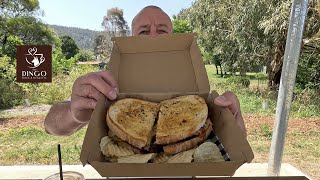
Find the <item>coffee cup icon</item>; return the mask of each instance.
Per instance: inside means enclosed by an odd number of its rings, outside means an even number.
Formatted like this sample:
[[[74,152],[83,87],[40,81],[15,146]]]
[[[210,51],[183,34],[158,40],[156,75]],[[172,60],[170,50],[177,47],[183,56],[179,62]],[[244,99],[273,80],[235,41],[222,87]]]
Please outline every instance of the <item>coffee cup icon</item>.
[[[31,48],[28,49],[28,54],[24,54],[26,55],[25,59],[27,63],[31,65],[32,66],[27,66],[30,68],[36,68],[40,66],[45,60],[45,56],[44,58],[43,54],[37,53],[37,48],[35,47]]]

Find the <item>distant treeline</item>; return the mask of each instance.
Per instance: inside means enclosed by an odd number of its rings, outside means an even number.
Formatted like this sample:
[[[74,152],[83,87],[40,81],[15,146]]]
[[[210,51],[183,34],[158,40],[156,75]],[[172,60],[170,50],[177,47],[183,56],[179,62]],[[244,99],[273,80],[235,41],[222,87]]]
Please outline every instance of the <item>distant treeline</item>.
[[[95,37],[99,35],[100,31],[96,31],[74,27],[69,27],[57,25],[49,25],[50,27],[54,29],[54,31],[59,35],[57,36],[62,36],[66,35],[72,37],[75,41],[77,45],[80,49],[86,49],[93,50],[94,48],[94,41]]]

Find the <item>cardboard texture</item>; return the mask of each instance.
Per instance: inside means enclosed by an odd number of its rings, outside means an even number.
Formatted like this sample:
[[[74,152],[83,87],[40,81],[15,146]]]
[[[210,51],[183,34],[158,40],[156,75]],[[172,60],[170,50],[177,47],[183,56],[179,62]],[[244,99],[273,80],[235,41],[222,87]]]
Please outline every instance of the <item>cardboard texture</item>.
[[[212,100],[219,95],[215,92],[210,93],[210,87],[204,64],[202,60],[200,51],[196,43],[196,39],[194,34],[175,34],[173,35],[162,35],[156,38],[142,37],[135,37],[113,38],[114,44],[110,62],[110,69],[118,83],[120,93],[118,99],[131,97],[156,102],[187,94],[197,94],[205,99],[209,108],[209,115],[213,122],[215,134],[218,136],[230,157],[231,161],[211,163],[193,163],[155,164],[151,163],[141,164],[127,164],[107,163],[100,150],[99,144],[101,138],[107,135],[108,128],[106,124],[105,116],[110,103],[102,95],[93,113],[84,140],[80,158],[83,165],[88,163],[97,170],[100,175],[106,177],[133,177],[168,176],[231,176],[244,162],[250,162],[253,158],[253,153],[249,144],[243,134],[238,127],[234,118],[229,109],[216,106]]]

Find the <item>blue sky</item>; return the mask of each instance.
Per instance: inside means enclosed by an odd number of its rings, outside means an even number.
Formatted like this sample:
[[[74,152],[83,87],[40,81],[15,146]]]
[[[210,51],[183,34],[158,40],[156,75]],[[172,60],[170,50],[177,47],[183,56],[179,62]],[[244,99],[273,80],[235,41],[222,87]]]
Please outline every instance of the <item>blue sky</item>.
[[[134,16],[144,7],[148,5],[155,5],[161,8],[171,17],[176,14],[182,9],[185,8],[190,7],[194,0],[130,0],[39,0],[40,4],[40,8],[45,12],[45,16],[40,18],[46,23],[74,27],[76,27],[94,30],[102,30],[101,26],[102,18],[106,14],[107,10],[113,7],[117,7],[124,10],[124,16],[129,25],[129,27]]]

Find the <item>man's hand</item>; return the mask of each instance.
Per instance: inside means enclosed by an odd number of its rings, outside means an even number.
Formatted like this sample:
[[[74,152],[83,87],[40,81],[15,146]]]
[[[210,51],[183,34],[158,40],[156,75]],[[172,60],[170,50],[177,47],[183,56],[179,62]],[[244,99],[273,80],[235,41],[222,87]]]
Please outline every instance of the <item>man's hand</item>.
[[[108,99],[112,100],[116,99],[118,91],[117,84],[112,75],[109,71],[102,71],[98,72],[90,73],[80,77],[75,81],[72,89],[71,100],[71,113],[77,122],[84,123],[89,121],[92,112],[95,107],[100,96],[102,93]]]
[[[228,107],[234,116],[236,120],[238,125],[243,132],[246,138],[247,135],[246,130],[246,129],[243,118],[241,113],[239,100],[235,94],[229,91],[226,92],[214,99],[214,103],[219,106],[224,107]]]

